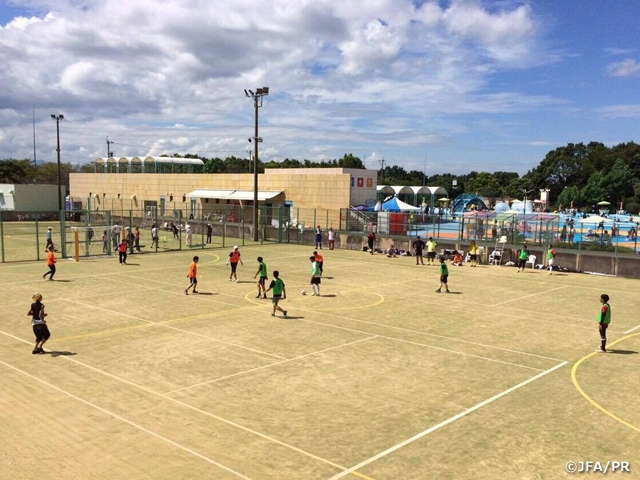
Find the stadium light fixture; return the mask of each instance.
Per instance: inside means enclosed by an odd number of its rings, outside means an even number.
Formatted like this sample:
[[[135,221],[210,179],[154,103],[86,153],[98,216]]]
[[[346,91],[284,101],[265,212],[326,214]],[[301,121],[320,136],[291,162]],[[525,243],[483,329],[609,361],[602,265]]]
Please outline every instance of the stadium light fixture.
[[[51,114],[51,118],[56,121],[57,143],[57,166],[58,188],[58,211],[60,212],[63,210],[62,205],[61,182],[61,169],[60,146],[60,137],[59,124],[64,118],[64,114]]]
[[[263,104],[263,97],[269,95],[269,87],[262,87],[257,89],[255,93],[251,90],[244,90],[246,96],[253,99],[255,114],[255,121],[254,136],[248,139],[249,143],[253,143],[254,147],[253,170],[254,177],[253,214],[253,241],[257,241],[259,228],[258,221],[258,144],[263,141],[261,137],[259,137],[258,122],[258,110]]]

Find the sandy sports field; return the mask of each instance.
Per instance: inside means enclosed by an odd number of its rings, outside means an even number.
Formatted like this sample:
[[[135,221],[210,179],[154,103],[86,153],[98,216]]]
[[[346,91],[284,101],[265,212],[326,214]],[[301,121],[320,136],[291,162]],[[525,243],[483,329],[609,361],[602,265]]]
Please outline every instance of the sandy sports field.
[[[227,249],[134,255],[121,267],[116,258],[59,262],[55,282],[42,281],[46,262],[0,264],[3,299],[0,306],[0,469],[3,479],[318,479],[530,479],[601,478],[601,473],[568,474],[567,463],[606,462],[628,462],[631,473],[609,472],[608,478],[640,478],[640,300],[637,280],[530,270],[520,274],[508,266],[450,267],[450,294],[438,293],[438,267],[415,265],[415,257],[390,258],[355,251],[323,250],[325,265],[321,297],[310,297],[310,247],[282,245],[241,247],[244,266],[238,266],[239,283],[228,282]],[[256,256],[263,256],[270,272],[279,270],[289,295],[281,303],[290,318],[271,317],[271,300],[256,299]],[[42,293],[52,336],[45,355],[32,355],[33,337],[27,312],[34,292]],[[609,294],[613,314],[607,355],[594,353],[599,341],[596,320],[601,292]],[[188,266],[193,255],[200,255],[198,295],[184,295]]]

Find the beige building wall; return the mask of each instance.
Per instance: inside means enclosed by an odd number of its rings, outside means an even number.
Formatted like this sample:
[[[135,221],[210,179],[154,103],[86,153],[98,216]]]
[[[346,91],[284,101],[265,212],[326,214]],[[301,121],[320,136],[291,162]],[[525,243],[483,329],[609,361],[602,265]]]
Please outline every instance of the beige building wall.
[[[338,228],[340,221],[339,211],[354,204],[365,203],[365,199],[375,200],[376,188],[376,171],[335,168],[327,169],[269,169],[259,176],[259,191],[284,191],[284,196],[280,195],[267,203],[278,206],[291,201],[292,216],[297,222],[310,226],[315,222],[326,228],[331,227]],[[182,204],[182,199],[195,189],[228,190],[242,190],[253,191],[254,174],[180,174],[70,173],[70,194],[77,201],[82,200],[85,207],[90,196],[92,210],[104,210],[119,211],[133,209],[142,209],[144,200],[159,202],[161,196],[165,196],[167,204],[173,195],[173,202]],[[228,201],[198,199],[198,204],[205,214]],[[358,188],[358,178],[362,178],[362,186]],[[252,206],[252,202],[245,202],[244,207]],[[185,206],[189,204],[189,198],[186,198]]]

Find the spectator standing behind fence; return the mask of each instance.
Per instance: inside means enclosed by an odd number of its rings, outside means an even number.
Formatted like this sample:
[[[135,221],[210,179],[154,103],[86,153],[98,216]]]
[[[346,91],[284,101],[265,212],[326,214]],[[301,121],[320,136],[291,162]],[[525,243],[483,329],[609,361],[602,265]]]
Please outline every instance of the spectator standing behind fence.
[[[329,228],[328,233],[328,241],[329,249],[332,250],[334,249],[335,241],[335,233],[333,229],[334,228]]]
[[[171,221],[170,226],[171,230],[173,234],[174,239],[178,239],[179,237],[179,231],[176,225],[172,222]]]
[[[137,252],[139,252],[141,251],[140,246],[140,232],[138,227],[135,228],[134,237],[134,245]]]
[[[46,236],[46,242],[45,251],[49,251],[49,246],[53,247],[52,234],[52,227],[48,227],[47,229]]]
[[[153,248],[155,243],[156,248],[159,247],[158,242],[158,229],[155,223],[152,226],[151,231],[151,235],[152,239],[151,248]]]
[[[190,247],[192,246],[192,229],[190,225],[188,224],[186,228],[186,245]]]
[[[107,230],[103,230],[102,239],[103,253],[107,253],[108,247],[108,239]]]
[[[118,222],[115,222],[112,233],[112,238],[113,246],[114,250],[116,250],[120,241],[120,236],[122,229]]]
[[[315,233],[315,248],[323,249],[322,248],[322,231],[320,226],[319,224],[316,228]]]
[[[210,244],[211,242],[212,244],[212,228],[211,224],[207,224],[207,232],[206,243]]]

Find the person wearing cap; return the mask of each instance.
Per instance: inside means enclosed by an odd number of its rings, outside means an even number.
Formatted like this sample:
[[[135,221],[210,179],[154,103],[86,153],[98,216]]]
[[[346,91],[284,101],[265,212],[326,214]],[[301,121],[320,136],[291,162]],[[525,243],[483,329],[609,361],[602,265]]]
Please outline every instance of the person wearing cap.
[[[42,354],[46,353],[43,348],[44,343],[50,338],[50,333],[47,326],[45,318],[47,315],[45,312],[45,307],[42,303],[42,295],[36,292],[32,297],[33,302],[27,315],[32,317],[31,324],[36,339],[35,342],[35,347],[31,354]]]
[[[46,242],[45,251],[49,251],[49,247],[53,247],[52,234],[52,227],[48,227],[46,234]]]
[[[231,265],[231,271],[229,281],[233,281],[235,279],[236,284],[239,282],[236,271],[238,262],[239,262],[243,265],[241,257],[241,253],[239,251],[239,246],[235,245],[232,251],[229,255],[229,257],[226,263],[227,266]]]

